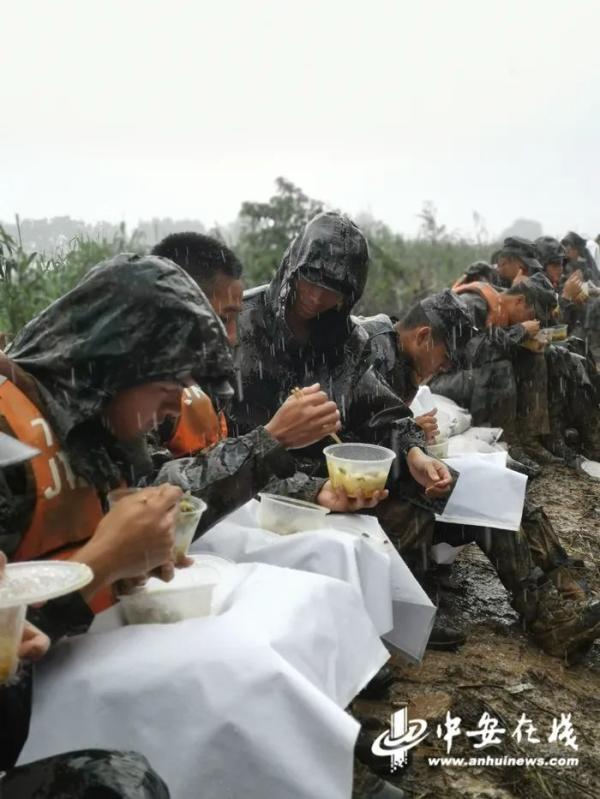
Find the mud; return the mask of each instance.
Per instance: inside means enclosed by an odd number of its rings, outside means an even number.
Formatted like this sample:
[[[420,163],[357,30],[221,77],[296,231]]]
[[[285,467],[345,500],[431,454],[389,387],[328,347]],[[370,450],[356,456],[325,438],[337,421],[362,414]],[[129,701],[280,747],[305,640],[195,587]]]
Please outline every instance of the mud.
[[[600,642],[596,643],[583,664],[567,668],[561,661],[545,655],[527,640],[500,584],[484,555],[474,544],[464,549],[454,567],[453,578],[458,590],[443,591],[440,604],[446,618],[469,634],[467,643],[458,653],[428,652],[420,666],[408,666],[396,657],[392,661],[397,678],[390,701],[363,703],[356,709],[381,723],[380,733],[388,728],[390,714],[408,702],[409,717],[427,719],[429,734],[426,740],[412,750],[408,769],[390,775],[386,759],[380,758],[382,771],[388,780],[402,787],[410,797],[478,798],[526,797],[530,799],[600,798]],[[600,483],[564,467],[548,467],[531,485],[530,499],[544,506],[569,553],[586,561],[586,577],[593,592],[600,595]],[[577,766],[555,765],[431,766],[426,758],[447,755],[446,741],[437,737],[437,725],[444,723],[447,711],[461,718],[461,735],[453,740],[450,757],[508,756],[538,758],[580,758]],[[475,750],[479,737],[466,738],[465,731],[476,731],[482,714],[487,711],[506,731],[499,744]],[[554,717],[559,721],[562,713],[570,713],[578,748],[576,752],[562,742],[548,742]],[[525,736],[520,743],[512,735],[523,712],[533,722],[539,743],[530,743]]]

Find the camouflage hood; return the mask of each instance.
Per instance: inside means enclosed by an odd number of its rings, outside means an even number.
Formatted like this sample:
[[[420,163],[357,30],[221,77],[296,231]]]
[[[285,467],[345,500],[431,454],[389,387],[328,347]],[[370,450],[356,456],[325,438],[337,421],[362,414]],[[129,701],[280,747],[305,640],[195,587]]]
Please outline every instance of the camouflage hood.
[[[329,311],[321,317],[330,320],[335,316],[347,319],[352,308],[361,297],[367,280],[369,255],[366,239],[359,228],[348,218],[332,211],[316,215],[292,242],[284,254],[279,268],[268,288],[268,300],[271,310],[279,321],[284,320],[286,307],[292,298],[295,281],[298,276],[342,294],[344,298],[342,309]]]
[[[146,382],[177,379],[190,374],[203,385],[230,378],[233,372],[232,358],[223,326],[197,284],[174,263],[158,257],[123,254],[95,266],[76,287],[34,318],[17,336],[8,353],[10,359],[35,379],[49,420],[63,446],[70,448],[69,434],[76,428],[97,418],[99,413],[116,393],[123,389]]]

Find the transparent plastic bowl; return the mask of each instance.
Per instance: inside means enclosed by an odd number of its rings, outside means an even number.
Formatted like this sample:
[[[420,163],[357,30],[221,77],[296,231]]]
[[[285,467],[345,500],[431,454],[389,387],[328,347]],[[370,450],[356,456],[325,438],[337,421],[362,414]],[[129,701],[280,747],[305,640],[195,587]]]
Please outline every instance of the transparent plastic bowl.
[[[150,579],[146,585],[134,593],[119,597],[121,612],[125,623],[130,625],[175,623],[186,619],[203,617],[211,614],[213,593],[221,577],[219,570],[212,565],[197,563],[179,572],[174,583],[165,583],[154,578]]]
[[[564,324],[554,326],[548,329],[551,333],[551,341],[563,341],[567,339],[568,335],[568,325]]]
[[[114,489],[108,493],[107,498],[109,509],[111,509],[117,502],[125,497],[129,496],[138,492],[142,489],[134,487],[126,487],[124,488]]]
[[[442,459],[448,457],[449,442],[448,438],[439,441],[439,436],[436,442],[425,447],[426,453],[432,457],[438,459]]]
[[[198,498],[190,496],[184,496],[180,502],[180,507],[175,529],[175,533],[174,558],[176,562],[187,555],[200,519],[207,508],[206,502]],[[186,502],[188,506],[192,506],[192,510],[184,510],[181,508],[186,506]]]
[[[315,504],[291,498],[265,493],[259,493],[260,503],[258,515],[259,524],[262,528],[276,533],[280,535],[287,535],[322,528],[325,524],[325,516],[329,513],[328,509]]]
[[[0,609],[0,685],[10,682],[16,674],[18,666],[18,650],[21,642],[25,617],[26,605],[18,605]]]
[[[370,498],[376,490],[384,489],[395,454],[392,450],[377,445],[353,443],[330,445],[324,449],[330,479],[334,488],[343,488],[349,497],[354,498],[362,494],[366,498]]]

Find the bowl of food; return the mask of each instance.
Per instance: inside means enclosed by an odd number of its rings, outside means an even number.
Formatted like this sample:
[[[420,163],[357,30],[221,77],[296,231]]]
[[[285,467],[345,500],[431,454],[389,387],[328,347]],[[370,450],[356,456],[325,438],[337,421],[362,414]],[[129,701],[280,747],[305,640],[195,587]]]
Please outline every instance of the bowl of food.
[[[263,529],[271,531],[280,535],[286,535],[318,529],[325,526],[325,516],[329,513],[329,509],[312,503],[283,496],[266,493],[259,493],[260,503],[258,514],[258,522]]]
[[[568,335],[568,325],[564,324],[556,325],[548,329],[551,334],[551,341],[563,341],[567,339]]]
[[[188,495],[184,495],[180,501],[179,506],[175,530],[174,558],[176,562],[180,560],[186,556],[193,539],[196,529],[201,518],[207,507],[206,503],[201,499]]]
[[[354,498],[361,496],[365,498],[371,498],[375,491],[384,489],[395,454],[392,450],[376,445],[356,443],[345,443],[328,446],[324,450],[329,476],[333,487],[343,489],[349,497]]]
[[[438,436],[434,442],[426,446],[425,449],[426,453],[432,457],[438,459],[442,459],[448,457],[449,439]]]
[[[177,571],[173,580],[167,583],[152,577],[144,586],[131,593],[118,598],[123,621],[128,625],[173,623],[188,619],[208,616],[213,613],[213,599],[215,590],[234,564],[215,555],[203,554],[194,556],[194,562],[191,566]]]

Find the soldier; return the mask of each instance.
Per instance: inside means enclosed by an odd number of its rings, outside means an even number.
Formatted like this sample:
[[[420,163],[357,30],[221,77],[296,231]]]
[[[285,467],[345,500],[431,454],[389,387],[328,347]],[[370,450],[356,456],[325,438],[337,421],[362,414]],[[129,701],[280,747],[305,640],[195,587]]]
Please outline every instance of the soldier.
[[[501,287],[508,288],[516,282],[525,277],[530,277],[536,273],[542,271],[542,266],[539,262],[537,253],[534,243],[527,239],[519,237],[509,237],[504,240],[502,247],[492,255],[492,263],[496,265]]]
[[[573,569],[573,563],[562,547],[548,519],[541,509],[526,505],[522,529],[515,531],[498,531],[487,537],[483,528],[452,525],[436,525],[433,540],[459,544],[476,541],[489,558],[510,595],[513,606],[522,616],[526,630],[546,652],[571,662],[577,661],[600,635],[600,602],[589,603]],[[455,360],[472,333],[470,320],[461,298],[447,290],[415,304],[397,324],[384,315],[358,320],[370,338],[372,363],[395,391],[408,403],[417,390],[418,376],[443,368],[448,358]],[[401,552],[410,538],[405,531],[399,530],[396,542]],[[508,307],[522,295],[515,291],[510,296]]]
[[[525,349],[523,345],[533,342],[540,329],[540,319],[547,321],[556,305],[556,299],[548,280],[539,272],[532,278],[524,278],[503,292],[485,282],[472,282],[455,289],[472,321],[474,333],[462,349],[460,361],[449,373],[437,376],[432,382],[432,389],[453,399],[472,413],[475,425],[502,426],[511,457],[525,465],[531,474],[538,474],[538,463],[554,463],[558,459],[544,447],[541,436],[550,434],[546,362],[542,354]]]

